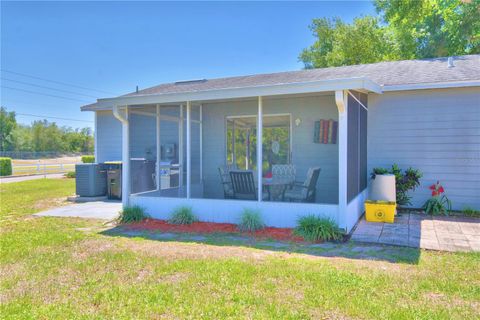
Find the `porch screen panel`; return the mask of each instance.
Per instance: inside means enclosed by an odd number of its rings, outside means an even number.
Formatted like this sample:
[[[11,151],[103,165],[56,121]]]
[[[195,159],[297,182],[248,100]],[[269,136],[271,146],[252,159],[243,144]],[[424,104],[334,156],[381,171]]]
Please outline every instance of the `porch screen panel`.
[[[144,106],[131,107],[129,111],[129,126],[130,144],[129,148],[130,160],[130,189],[132,194],[156,190],[156,184],[155,176],[156,166],[156,110],[154,106],[148,105]]]
[[[359,92],[351,91],[355,98],[349,95],[348,98],[348,140],[347,153],[348,157],[347,164],[347,200],[350,201],[352,200],[367,187],[367,111],[363,106],[367,107],[367,95]]]
[[[192,105],[191,110],[191,172],[191,198],[203,198],[203,187],[200,174],[201,174],[201,150],[200,146],[202,137],[201,136],[200,110],[200,106],[196,105]]]
[[[185,167],[185,126],[180,119],[180,110],[179,106],[160,106],[160,144],[161,148],[160,169],[160,190],[158,195],[162,197],[185,197],[186,193],[184,181],[185,179],[184,171]]]
[[[360,177],[360,186],[359,193],[367,188],[368,179],[367,164],[367,123],[368,111],[361,107],[359,108],[360,112],[360,117],[359,121],[360,125],[360,129],[359,130],[360,134],[359,141],[360,139],[359,149],[360,155],[359,160],[359,164],[360,169],[359,173]],[[365,97],[365,102],[361,100],[366,107],[367,105],[366,94],[360,94]]]
[[[359,140],[359,103],[350,96],[348,98],[348,130],[347,159],[347,200],[350,201],[358,194],[359,178]]]

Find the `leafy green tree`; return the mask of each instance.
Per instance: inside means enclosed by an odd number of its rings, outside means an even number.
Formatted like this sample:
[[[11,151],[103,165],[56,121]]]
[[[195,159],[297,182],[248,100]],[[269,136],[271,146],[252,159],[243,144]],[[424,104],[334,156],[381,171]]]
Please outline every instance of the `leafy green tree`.
[[[438,57],[480,53],[480,0],[373,0],[380,18],[368,16],[355,19],[352,24],[348,24],[337,18],[332,20],[324,18],[314,19],[310,27],[316,40],[312,46],[303,50],[299,57],[304,64],[306,68],[313,68],[359,64],[394,60]]]
[[[369,16],[354,19],[353,24],[344,23],[340,18],[330,19],[325,18],[315,19],[310,27],[316,39],[315,43],[308,48],[304,49],[299,58],[304,63],[306,68],[315,68],[370,63],[388,60],[395,60],[401,57],[392,34],[383,26],[379,24],[377,18]]]
[[[12,133],[16,126],[17,125],[15,112],[8,112],[5,107],[0,107],[0,151],[11,151],[13,147],[13,138]]]
[[[69,127],[60,127],[53,123],[44,120],[40,121],[34,121],[31,126],[27,125],[17,125],[12,133],[12,151],[43,152],[49,152],[53,151],[58,152],[93,152],[94,142],[92,130],[89,128],[77,129],[73,129]]]
[[[375,7],[388,27],[394,34],[402,53],[402,58],[426,58],[480,53],[480,0],[375,0]]]

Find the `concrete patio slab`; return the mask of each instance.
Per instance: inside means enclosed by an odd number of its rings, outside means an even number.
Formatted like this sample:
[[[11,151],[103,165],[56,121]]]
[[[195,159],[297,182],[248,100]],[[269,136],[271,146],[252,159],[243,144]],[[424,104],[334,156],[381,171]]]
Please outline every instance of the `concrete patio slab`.
[[[36,214],[34,215],[41,216],[68,217],[74,217],[94,219],[98,219],[111,220],[116,218],[118,214],[122,207],[121,202],[113,201],[94,201],[96,202],[81,203],[60,207],[45,211]]]
[[[351,241],[370,243],[393,245],[444,251],[480,251],[480,219],[476,218],[457,217],[453,216],[445,217],[435,217],[409,213],[403,213],[396,217],[394,224],[378,223],[372,223],[362,219],[357,225],[351,236]]]

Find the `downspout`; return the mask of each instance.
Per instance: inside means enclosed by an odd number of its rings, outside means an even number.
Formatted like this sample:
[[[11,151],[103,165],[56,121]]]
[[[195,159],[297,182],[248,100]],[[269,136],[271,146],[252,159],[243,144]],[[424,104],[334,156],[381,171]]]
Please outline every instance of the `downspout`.
[[[128,106],[125,106],[125,112],[124,116],[120,111],[120,106],[114,106],[112,110],[115,117],[117,119],[122,123],[122,203],[123,207],[129,206],[130,184],[130,177],[129,144],[129,131],[128,110]]]

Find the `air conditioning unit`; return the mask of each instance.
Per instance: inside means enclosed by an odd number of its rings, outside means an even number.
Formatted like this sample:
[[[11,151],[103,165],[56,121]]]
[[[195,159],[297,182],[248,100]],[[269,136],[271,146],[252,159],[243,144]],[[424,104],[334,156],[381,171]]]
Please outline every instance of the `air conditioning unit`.
[[[89,197],[102,196],[106,195],[107,189],[107,184],[106,171],[103,164],[93,163],[88,163],[84,164],[76,164],[75,168],[76,172],[76,195],[83,197]]]

